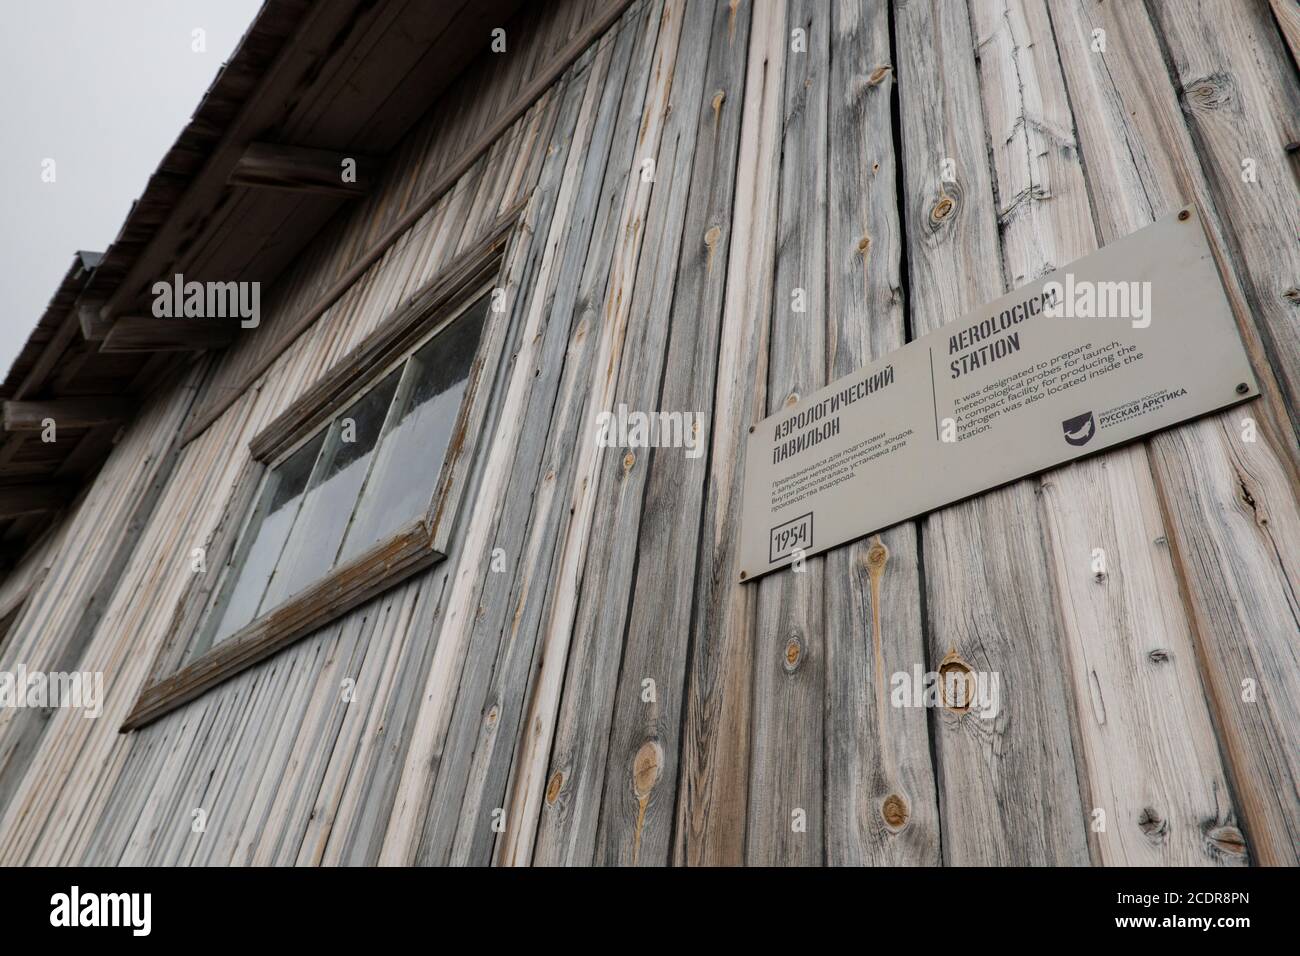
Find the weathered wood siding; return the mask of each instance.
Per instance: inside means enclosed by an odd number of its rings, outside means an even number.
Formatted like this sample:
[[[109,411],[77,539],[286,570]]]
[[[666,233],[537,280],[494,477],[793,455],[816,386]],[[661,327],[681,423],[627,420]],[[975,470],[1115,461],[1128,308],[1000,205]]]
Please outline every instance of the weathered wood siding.
[[[1300,837],[1300,455],[1296,441],[1300,204],[1293,147],[1300,133],[1293,19],[1283,3],[1214,1],[1196,7],[1086,0],[834,0],[639,0],[311,325],[296,322],[428,191],[603,4],[581,0],[525,11],[505,56],[484,55],[390,156],[378,189],[330,223],[270,292],[262,328],[153,393],[90,490],[0,587],[0,613],[29,595],[0,651],[0,668],[103,670],[106,713],[0,711],[0,863],[213,864],[1296,864]],[[893,527],[750,585],[736,580],[743,451],[751,423],[974,307],[1189,203],[1201,207],[1263,395],[1257,400]],[[248,441],[491,224],[519,203],[523,211],[503,268],[511,331],[448,558],[146,728],[117,733],[168,634],[174,607],[247,459]],[[999,717],[889,706],[889,675],[955,660],[1002,678]],[[699,414],[704,450],[600,448],[594,417],[618,406]]]

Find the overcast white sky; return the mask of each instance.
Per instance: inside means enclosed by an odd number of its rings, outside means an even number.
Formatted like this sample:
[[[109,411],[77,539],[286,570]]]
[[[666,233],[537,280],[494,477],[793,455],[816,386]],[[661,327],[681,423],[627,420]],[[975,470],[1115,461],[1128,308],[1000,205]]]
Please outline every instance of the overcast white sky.
[[[5,4],[0,40],[0,381],[53,294],[77,249],[103,252],[115,237],[129,209],[260,7],[260,0],[27,0]],[[42,182],[42,163],[47,158],[55,159],[55,182]],[[193,51],[193,30],[205,30],[206,52]]]

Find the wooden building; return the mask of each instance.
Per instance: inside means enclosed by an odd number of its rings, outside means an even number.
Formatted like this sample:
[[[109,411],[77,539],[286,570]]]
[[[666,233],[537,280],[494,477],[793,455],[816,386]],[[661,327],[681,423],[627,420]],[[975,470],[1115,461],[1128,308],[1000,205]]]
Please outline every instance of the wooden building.
[[[7,864],[1296,864],[1300,853],[1300,201],[1300,17],[1292,0],[1143,3],[1138,0],[447,0],[268,0],[104,254],[79,253],[6,379],[0,477],[0,671],[103,674],[102,715],[65,707],[0,707],[0,862]],[[750,425],[912,339],[1186,205],[1199,210],[1262,396],[905,522],[750,583],[737,580],[744,450]],[[994,722],[954,707],[888,708],[886,675],[944,666],[1000,673],[1004,705]],[[698,414],[702,449],[604,447],[592,421],[617,408]],[[261,283],[257,314],[157,316],[158,282]]]

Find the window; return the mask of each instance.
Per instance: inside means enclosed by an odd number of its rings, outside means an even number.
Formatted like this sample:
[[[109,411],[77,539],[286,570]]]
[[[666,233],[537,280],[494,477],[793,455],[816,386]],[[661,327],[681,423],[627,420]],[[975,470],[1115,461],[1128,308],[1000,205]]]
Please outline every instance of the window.
[[[501,235],[475,268],[450,268],[453,278],[418,295],[251,442],[251,457],[207,551],[207,564],[177,610],[170,638],[154,665],[153,677],[123,729],[144,725],[442,557],[469,468],[468,449],[485,416],[485,369],[495,369],[503,348],[505,315],[492,312],[492,284],[504,239]]]
[[[323,423],[268,467],[217,603],[187,657],[192,660],[291,599],[335,569],[342,568],[422,517],[431,499],[460,407],[488,308],[486,294],[357,395],[329,421]]]

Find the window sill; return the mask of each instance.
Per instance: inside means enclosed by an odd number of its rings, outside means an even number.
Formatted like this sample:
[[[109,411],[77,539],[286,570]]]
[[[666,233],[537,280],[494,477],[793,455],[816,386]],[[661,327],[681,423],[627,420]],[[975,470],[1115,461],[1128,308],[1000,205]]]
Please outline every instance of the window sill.
[[[338,568],[281,605],[248,624],[180,670],[147,686],[120,730],[125,733],[147,725],[192,700],[241,671],[261,661],[444,557],[436,550],[423,518],[388,540]]]

